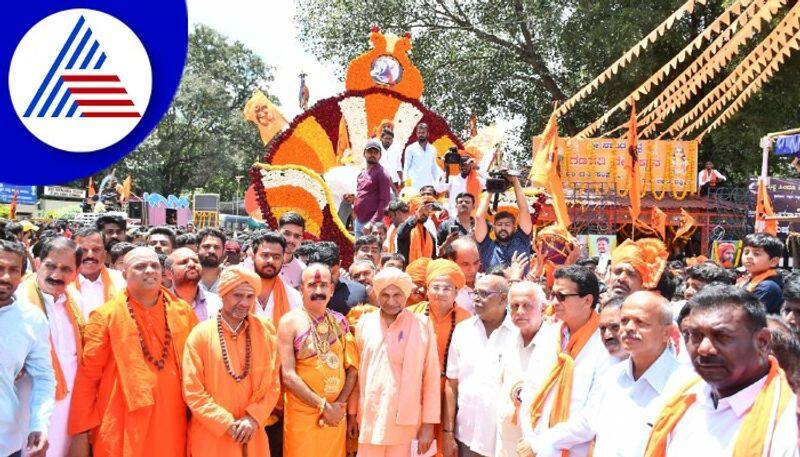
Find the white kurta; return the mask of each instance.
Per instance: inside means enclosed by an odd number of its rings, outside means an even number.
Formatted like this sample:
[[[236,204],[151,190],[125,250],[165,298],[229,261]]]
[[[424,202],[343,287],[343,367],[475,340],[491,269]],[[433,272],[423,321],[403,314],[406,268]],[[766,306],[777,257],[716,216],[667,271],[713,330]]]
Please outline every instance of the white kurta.
[[[497,395],[497,430],[494,456],[499,457],[517,457],[517,445],[522,438],[522,434],[519,422],[515,420],[517,408],[513,399],[514,390],[524,382],[532,353],[543,333],[539,331],[526,347],[521,334],[518,329],[505,347],[500,373],[501,387]]]
[[[49,447],[47,451],[47,457],[61,457],[66,455],[70,445],[71,439],[67,432],[67,427],[73,387],[78,365],[77,349],[74,330],[69,317],[70,312],[66,305],[66,295],[62,295],[54,303],[53,296],[43,293],[53,346],[64,376],[68,392],[64,398],[55,402],[55,406],[50,421],[48,433]]]
[[[643,455],[651,430],[663,407],[680,389],[697,376],[691,369],[681,364],[675,357],[670,349],[666,349],[637,381],[633,379],[633,366],[630,358],[611,367],[604,373],[597,389],[594,389],[588,405],[576,419],[557,425],[543,434],[536,448],[553,453],[595,440],[594,457],[639,457]]]
[[[255,308],[255,315],[268,319],[272,322],[274,309],[274,293],[271,293],[264,307],[257,301]],[[284,285],[290,309],[293,309],[302,305],[302,296],[299,291],[287,285]],[[277,328],[278,323],[273,321],[273,325]]]
[[[689,407],[668,438],[666,456],[677,457],[695,455],[701,450],[703,457],[727,457],[732,455],[739,432],[746,414],[752,406],[758,394],[765,385],[766,376],[755,383],[731,396],[719,400],[715,409],[711,396],[711,387],[702,380],[689,391],[697,394],[697,400]],[[793,395],[783,414],[779,419],[768,445],[765,454],[771,457],[797,456],[798,429],[795,414],[796,396]]]
[[[80,286],[80,295],[81,297],[79,305],[84,322],[88,321],[90,313],[105,303],[104,284],[102,280],[103,276],[98,276],[96,280],[92,281],[79,274],[77,280]],[[126,284],[125,280],[120,272],[112,269],[108,269],[113,285],[118,292],[125,288]]]
[[[561,330],[561,322],[544,325],[540,331],[549,333],[535,348],[529,364],[526,382],[523,387],[519,421],[521,425],[524,439],[536,450],[535,446],[543,434],[549,430],[549,420],[557,388],[551,389],[545,401],[541,418],[533,428],[530,418],[530,408],[535,396],[550,373],[557,360],[557,353],[562,350],[558,345],[558,335]],[[592,391],[599,383],[602,373],[611,365],[612,361],[602,341],[599,329],[589,339],[575,360],[575,364],[570,405],[570,420],[576,420],[587,403]],[[589,453],[589,444],[583,444],[573,447],[570,457],[586,457]],[[543,451],[537,457],[544,457],[552,454]]]
[[[487,337],[484,325],[478,316],[474,316],[458,324],[454,331],[449,351],[446,373],[448,378],[458,380],[458,408],[455,426],[455,438],[466,445],[474,452],[486,456],[493,456],[495,445],[496,423],[496,394],[500,386],[499,374],[505,347],[507,347],[517,331],[508,314],[502,324]]]
[[[298,289],[301,283],[301,276],[303,271],[307,266],[295,256],[291,262],[284,264],[280,272],[280,276],[287,288],[291,288]]]

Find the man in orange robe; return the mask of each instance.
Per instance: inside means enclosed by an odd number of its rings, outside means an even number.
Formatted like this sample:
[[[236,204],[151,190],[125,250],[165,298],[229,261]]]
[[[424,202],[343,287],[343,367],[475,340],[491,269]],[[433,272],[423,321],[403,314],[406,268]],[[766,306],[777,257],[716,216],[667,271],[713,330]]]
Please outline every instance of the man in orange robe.
[[[147,455],[176,457],[186,455],[187,408],[182,396],[181,366],[184,344],[197,319],[189,306],[161,287],[162,269],[156,253],[151,248],[139,247],[125,255],[124,274],[127,284],[126,289],[94,312],[84,330],[84,350],[74,386],[68,431],[73,435],[73,455],[88,456],[90,437],[94,456],[130,457]]]
[[[429,262],[426,271],[427,293],[428,301],[423,301],[409,308],[412,312],[428,316],[436,334],[438,357],[440,365],[440,387],[442,394],[441,404],[443,409],[444,399],[443,394],[446,377],[445,372],[450,343],[456,324],[471,317],[469,312],[457,306],[455,302],[459,290],[465,286],[466,280],[463,272],[456,262],[445,259],[437,259]],[[435,426],[435,433],[437,445],[437,456],[442,456],[443,433],[453,433],[453,430],[443,430],[440,423]]]
[[[283,456],[288,457],[344,457],[346,452],[346,403],[355,385],[357,373],[358,358],[354,340],[345,317],[327,308],[334,286],[330,268],[321,264],[312,264],[303,271],[301,278],[303,306],[289,311],[280,321],[278,332],[278,348],[284,385],[287,392],[284,410],[284,437]]]
[[[279,397],[280,383],[275,331],[271,322],[252,314],[261,285],[260,276],[237,265],[223,269],[218,287],[222,300],[222,308],[217,315],[199,324],[192,331],[187,341],[183,361],[183,393],[192,414],[189,426],[188,447],[191,456],[233,456],[245,454],[249,457],[269,457],[270,453],[264,426]]]

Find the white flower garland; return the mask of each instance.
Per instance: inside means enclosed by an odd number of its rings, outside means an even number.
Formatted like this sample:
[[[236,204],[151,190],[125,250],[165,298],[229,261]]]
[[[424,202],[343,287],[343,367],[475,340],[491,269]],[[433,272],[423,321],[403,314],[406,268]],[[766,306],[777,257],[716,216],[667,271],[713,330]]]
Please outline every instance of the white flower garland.
[[[423,113],[413,105],[404,101],[399,106],[393,120],[394,124],[394,144],[397,144],[404,148],[413,133],[416,126],[423,117]]]
[[[349,135],[350,146],[353,163],[360,168],[363,161],[363,154],[361,153],[369,137],[366,108],[364,97],[348,97],[338,102],[342,115],[346,122]]]

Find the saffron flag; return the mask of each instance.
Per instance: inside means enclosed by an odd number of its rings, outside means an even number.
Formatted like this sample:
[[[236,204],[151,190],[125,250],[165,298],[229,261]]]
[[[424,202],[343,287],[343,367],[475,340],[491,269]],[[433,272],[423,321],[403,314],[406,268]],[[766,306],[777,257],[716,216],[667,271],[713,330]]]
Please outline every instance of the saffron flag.
[[[19,191],[15,190],[11,201],[9,207],[9,218],[10,220],[14,220],[16,215],[18,203],[18,199]]]
[[[95,192],[93,181],[93,177],[90,176],[87,188],[87,197],[91,198],[92,197],[96,195],[96,190]]]
[[[120,191],[120,201],[122,202],[127,201],[131,194],[131,188],[132,180],[130,175],[128,175],[123,182]]]
[[[555,111],[551,116],[545,128],[539,148],[534,153],[533,163],[529,177],[533,185],[537,185],[545,188],[550,196],[558,224],[566,230],[571,223],[566,204],[562,183],[557,168],[557,152],[558,132],[557,117]]]
[[[760,177],[758,181],[758,188],[756,206],[756,216],[755,231],[760,232],[767,233],[774,236],[777,236],[778,221],[774,219],[768,219],[765,217],[774,216],[774,212],[771,200],[767,192],[765,179]]]
[[[641,181],[639,175],[637,117],[635,103],[631,99],[631,116],[628,125],[627,142],[628,156],[626,162],[626,168],[628,177],[629,187],[630,212],[633,223],[638,219],[641,212]]]
[[[680,240],[684,236],[688,238],[691,234],[692,229],[696,226],[696,222],[694,218],[687,212],[682,207],[681,212],[683,223],[678,229],[675,234],[674,241]]]
[[[651,217],[651,226],[660,236],[662,240],[666,240],[666,227],[667,217],[665,213],[656,206],[654,206],[653,211]]]
[[[253,95],[246,103],[243,111],[245,119],[253,123],[258,127],[262,142],[266,145],[280,130],[284,128],[288,123],[278,109],[267,97],[262,91],[256,90]]]

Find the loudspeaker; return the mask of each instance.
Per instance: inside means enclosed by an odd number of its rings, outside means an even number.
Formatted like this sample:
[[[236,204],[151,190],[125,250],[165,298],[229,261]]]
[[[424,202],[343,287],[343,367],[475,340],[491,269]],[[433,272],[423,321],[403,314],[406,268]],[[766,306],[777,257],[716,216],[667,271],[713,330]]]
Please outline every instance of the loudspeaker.
[[[219,211],[219,202],[220,198],[219,194],[194,194],[193,201],[194,211]]]
[[[143,201],[130,201],[128,204],[128,217],[131,219],[136,219],[141,220],[143,212]]]

